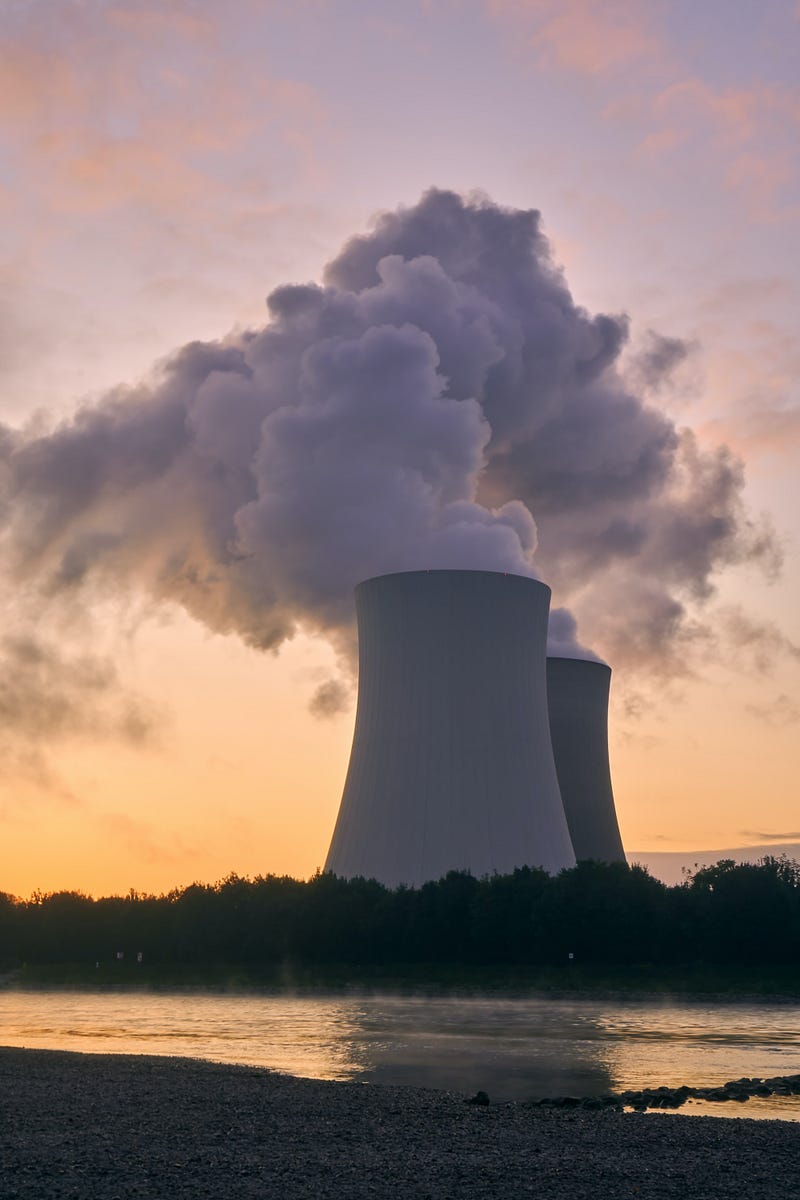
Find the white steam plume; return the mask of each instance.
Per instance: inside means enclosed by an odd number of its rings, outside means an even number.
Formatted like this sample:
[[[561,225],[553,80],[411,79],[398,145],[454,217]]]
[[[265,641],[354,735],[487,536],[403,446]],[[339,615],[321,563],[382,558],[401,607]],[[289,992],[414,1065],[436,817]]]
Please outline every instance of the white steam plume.
[[[383,572],[422,568],[480,568],[540,575],[580,619],[582,633],[618,664],[666,662],[688,628],[690,604],[708,599],[718,570],[747,558],[776,563],[775,540],[744,511],[742,465],[725,448],[709,451],[624,386],[616,365],[628,331],[625,317],[588,314],[574,303],[561,272],[553,265],[537,212],[506,210],[484,199],[430,190],[416,206],[380,217],[371,233],[351,240],[327,269],[323,284],[279,286],[269,297],[269,324],[213,343],[192,343],[172,355],[148,384],[116,391],[44,435],[0,431],[0,518],[14,575],[51,596],[84,594],[98,584],[141,587],[157,598],[177,602],[212,629],[235,632],[257,648],[276,647],[302,625],[347,647],[352,637],[352,588],[359,580]],[[553,620],[557,652],[582,654],[569,613]]]

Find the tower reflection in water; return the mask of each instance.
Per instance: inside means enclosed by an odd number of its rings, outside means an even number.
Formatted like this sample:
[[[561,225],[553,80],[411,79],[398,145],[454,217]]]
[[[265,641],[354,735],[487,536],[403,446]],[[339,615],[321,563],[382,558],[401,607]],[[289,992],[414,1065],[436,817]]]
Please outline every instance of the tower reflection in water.
[[[353,1078],[375,1083],[411,1085],[466,1092],[482,1089],[498,1100],[515,1100],[558,1095],[596,1095],[612,1090],[600,1020],[584,1007],[514,1000],[382,998],[379,1004],[365,1003],[354,1016],[357,1032],[352,1045]]]

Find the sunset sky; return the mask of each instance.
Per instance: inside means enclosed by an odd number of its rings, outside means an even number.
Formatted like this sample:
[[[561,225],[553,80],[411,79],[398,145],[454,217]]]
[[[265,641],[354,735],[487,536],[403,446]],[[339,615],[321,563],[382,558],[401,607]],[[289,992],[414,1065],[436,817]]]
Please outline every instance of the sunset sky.
[[[334,600],[307,599],[289,565],[306,547],[273,536],[262,562],[256,532],[247,555],[263,593],[281,591],[268,618],[213,572],[172,577],[164,546],[192,525],[197,479],[145,484],[92,417],[170,398],[157,364],[191,341],[241,346],[270,320],[264,299],[279,285],[316,282],[352,236],[369,233],[375,213],[414,208],[432,186],[511,210],[534,210],[576,306],[571,320],[627,314],[630,333],[612,363],[615,379],[684,446],[670,483],[691,527],[713,490],[704,463],[724,464],[736,543],[707,567],[689,561],[694,545],[663,534],[664,564],[632,552],[619,572],[603,561],[586,582],[562,566],[557,547],[570,515],[533,510],[541,549],[533,565],[578,618],[578,635],[612,665],[611,765],[625,849],[667,852],[800,840],[797,775],[800,722],[800,396],[800,167],[800,4],[795,0],[417,0],[399,4],[314,0],[182,0],[16,0],[5,7],[0,45],[0,571],[5,630],[0,645],[0,889],[19,895],[65,888],[91,892],[158,891],[235,872],[308,875],[325,862],[353,733],[354,693],[348,673],[348,559]],[[261,463],[291,494],[316,487],[312,457],[276,460],[277,438]],[[665,616],[663,645],[630,588],[654,596],[657,583],[681,613]],[[100,494],[81,438],[93,431],[115,483]],[[143,464],[159,459],[159,440],[136,444]],[[227,422],[213,436],[233,439]]]

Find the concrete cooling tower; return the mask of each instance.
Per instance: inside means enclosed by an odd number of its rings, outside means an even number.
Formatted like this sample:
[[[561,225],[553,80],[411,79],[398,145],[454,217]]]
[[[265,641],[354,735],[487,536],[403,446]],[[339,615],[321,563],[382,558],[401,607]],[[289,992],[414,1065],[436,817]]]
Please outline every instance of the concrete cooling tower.
[[[589,859],[610,862],[626,862],[616,816],[609,765],[607,724],[611,669],[603,663],[562,657],[547,657],[547,688],[551,739],[563,804],[576,857],[579,861]]]
[[[359,648],[359,688],[353,746],[339,814],[325,868],[336,875],[373,877],[389,886],[423,884],[457,868],[477,875],[509,872],[521,865],[540,866],[552,872],[574,865],[575,859],[560,796],[548,726],[545,660],[550,588],[529,578],[483,571],[433,570],[384,575],[362,582],[356,589]]]

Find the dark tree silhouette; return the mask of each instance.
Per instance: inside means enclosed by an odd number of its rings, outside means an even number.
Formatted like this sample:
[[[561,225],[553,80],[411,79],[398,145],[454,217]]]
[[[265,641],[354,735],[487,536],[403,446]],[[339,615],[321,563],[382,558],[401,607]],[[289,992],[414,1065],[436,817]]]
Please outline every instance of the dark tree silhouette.
[[[271,875],[248,879],[233,874],[215,884],[196,883],[160,896],[129,894],[94,899],[79,892],[35,893],[25,901],[0,892],[0,966],[79,964],[134,962],[140,952],[147,963],[203,968],[233,966],[259,970],[290,964],[392,967],[431,964],[474,966],[590,966],[793,965],[800,961],[800,864],[784,859],[766,858],[753,865],[724,860],[696,871],[680,885],[668,887],[637,866],[584,862],[553,877],[540,870],[521,868],[509,875],[478,878],[456,871],[421,887],[390,890],[373,880],[346,880],[319,872],[307,882]]]

